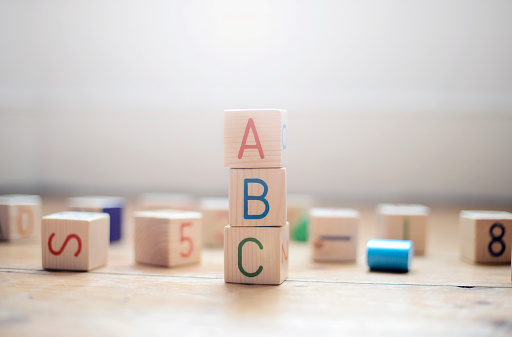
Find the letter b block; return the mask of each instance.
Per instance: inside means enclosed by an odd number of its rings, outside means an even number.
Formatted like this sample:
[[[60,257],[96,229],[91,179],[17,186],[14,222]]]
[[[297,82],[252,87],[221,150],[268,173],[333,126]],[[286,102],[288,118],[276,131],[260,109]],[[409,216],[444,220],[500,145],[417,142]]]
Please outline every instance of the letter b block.
[[[266,169],[231,169],[229,183],[229,224],[232,226],[283,226],[287,223],[286,190],[286,168],[268,168]]]
[[[512,226],[512,213],[497,211],[461,211],[459,216],[460,226],[460,233],[461,253],[462,257],[476,263],[503,264],[510,264],[511,260]]]
[[[42,222],[42,263],[44,269],[86,271],[105,265],[107,262],[109,242],[110,224],[110,218],[108,214],[104,213],[70,212],[62,212],[43,217]]]
[[[135,213],[135,260],[140,263],[164,266],[169,267],[199,262],[201,257],[202,243],[202,215],[198,212],[171,210],[158,210],[156,211],[143,211]]]
[[[232,283],[280,285],[287,277],[288,271],[289,227],[288,223],[283,227],[236,227],[226,226],[224,236],[225,240],[224,247],[224,254],[225,282]]]
[[[286,163],[287,133],[287,111],[278,109],[268,109],[264,110],[226,110],[224,113],[224,166],[230,168],[251,168],[274,167],[284,167]]]

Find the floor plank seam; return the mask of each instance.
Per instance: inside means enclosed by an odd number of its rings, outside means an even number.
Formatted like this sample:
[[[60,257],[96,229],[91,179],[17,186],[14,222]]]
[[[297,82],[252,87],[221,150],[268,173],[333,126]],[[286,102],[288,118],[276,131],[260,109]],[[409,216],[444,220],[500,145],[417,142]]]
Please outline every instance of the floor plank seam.
[[[362,285],[398,286],[430,287],[453,287],[465,289],[512,289],[512,286],[492,286],[470,285],[442,284],[428,284],[406,283],[390,283],[368,282],[335,281],[327,280],[316,280],[294,279],[287,279],[286,282],[295,283],[333,284]],[[188,279],[219,280],[223,280],[223,278],[218,277],[198,276],[176,275],[146,274],[113,273],[98,272],[88,272],[88,274],[101,275],[137,277],[154,277]],[[69,271],[48,271],[41,269],[15,268],[0,268],[0,272],[11,273],[20,273],[25,274],[42,273],[49,274],[56,273],[74,273]],[[75,272],[78,274],[82,273],[87,274],[84,272]]]

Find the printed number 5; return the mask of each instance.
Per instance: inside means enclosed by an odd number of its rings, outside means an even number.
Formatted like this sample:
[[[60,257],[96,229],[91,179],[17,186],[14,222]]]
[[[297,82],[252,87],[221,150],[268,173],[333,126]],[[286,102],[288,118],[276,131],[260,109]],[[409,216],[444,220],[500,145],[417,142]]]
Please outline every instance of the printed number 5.
[[[192,254],[193,250],[193,242],[191,238],[186,236],[184,236],[184,228],[188,226],[192,226],[192,223],[182,223],[180,229],[180,243],[187,242],[189,243],[189,247],[187,252],[180,252],[181,256],[185,258],[190,256]]]

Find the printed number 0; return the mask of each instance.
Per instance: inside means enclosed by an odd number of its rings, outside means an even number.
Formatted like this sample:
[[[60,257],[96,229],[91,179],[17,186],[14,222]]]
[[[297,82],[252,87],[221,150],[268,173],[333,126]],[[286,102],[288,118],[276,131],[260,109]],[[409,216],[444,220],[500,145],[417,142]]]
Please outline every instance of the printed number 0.
[[[192,223],[182,223],[180,229],[180,243],[187,242],[189,243],[189,248],[187,252],[186,253],[182,252],[180,253],[182,257],[186,258],[190,256],[192,254],[193,250],[193,242],[191,238],[186,236],[184,236],[184,228],[188,226],[192,226]]]
[[[492,239],[488,246],[488,250],[490,254],[494,257],[498,257],[502,255],[505,251],[505,243],[502,241],[505,234],[505,230],[504,226],[500,223],[494,223],[490,228],[489,232]],[[501,249],[497,252],[493,249],[494,242],[500,245]],[[501,231],[500,235],[495,235],[494,230],[495,228],[499,228]]]

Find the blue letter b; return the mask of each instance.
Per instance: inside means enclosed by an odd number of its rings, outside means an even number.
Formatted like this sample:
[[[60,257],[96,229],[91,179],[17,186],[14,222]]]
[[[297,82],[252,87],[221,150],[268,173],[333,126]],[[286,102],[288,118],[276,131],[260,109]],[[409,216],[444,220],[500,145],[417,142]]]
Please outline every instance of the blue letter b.
[[[254,178],[255,179],[245,179],[244,182],[244,219],[262,219],[268,214],[269,210],[269,204],[265,197],[268,192],[268,186],[263,180]],[[252,215],[248,214],[248,205],[250,200],[257,200],[262,202],[265,206],[265,211],[261,214]],[[263,186],[264,190],[261,196],[248,196],[248,187],[250,183],[257,183]]]

